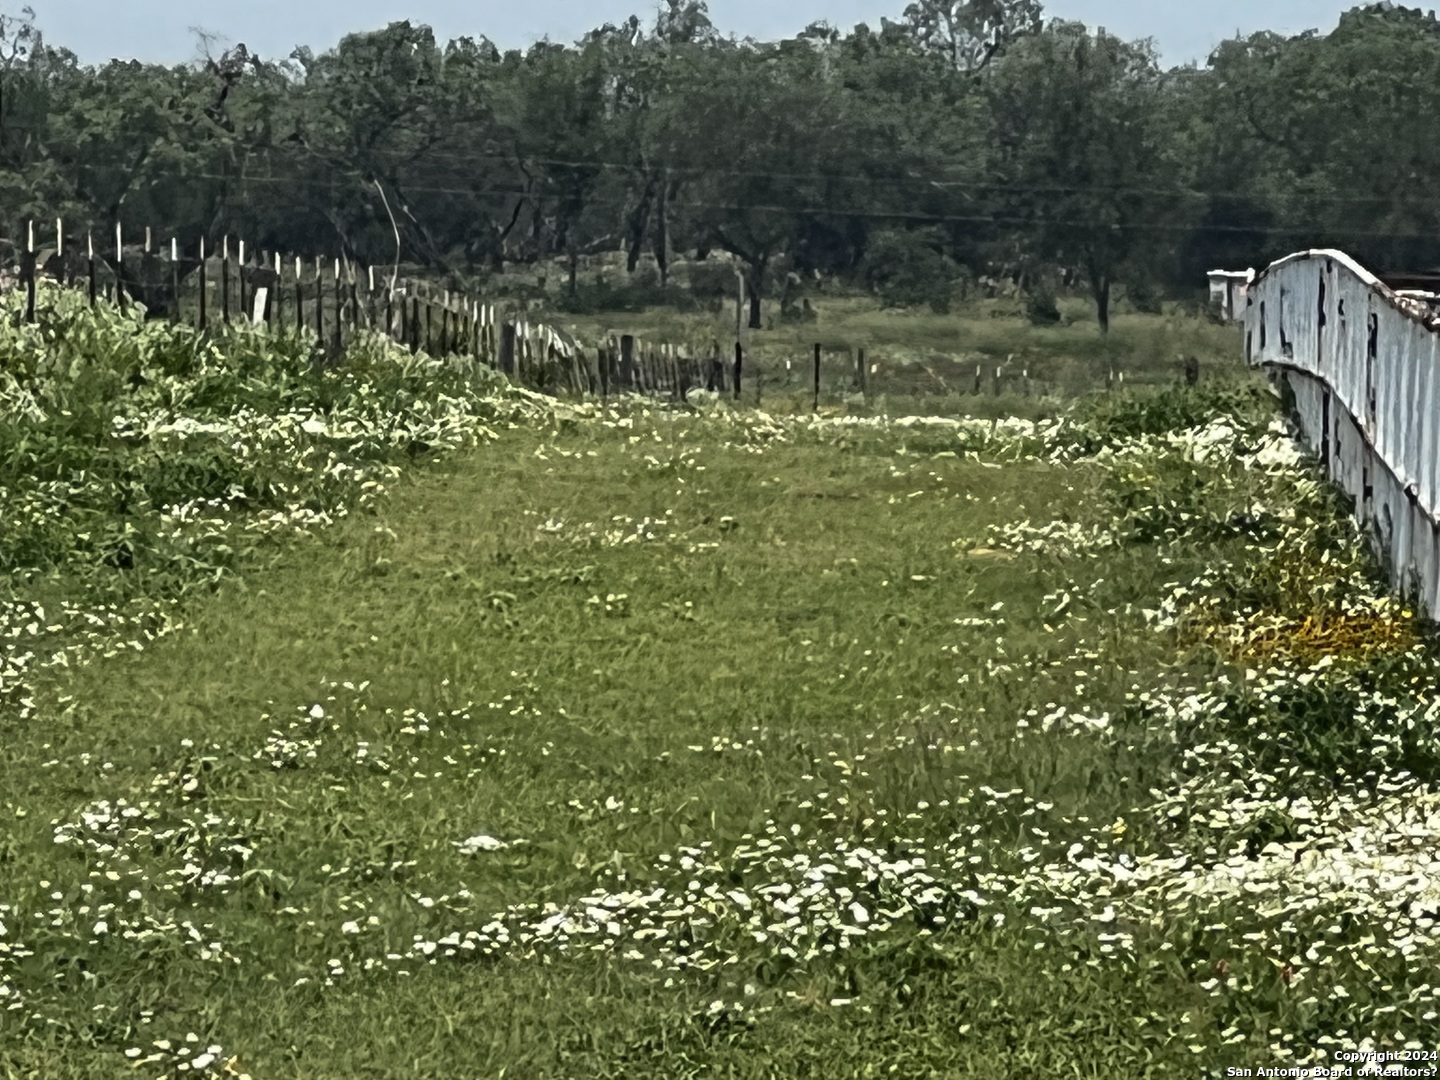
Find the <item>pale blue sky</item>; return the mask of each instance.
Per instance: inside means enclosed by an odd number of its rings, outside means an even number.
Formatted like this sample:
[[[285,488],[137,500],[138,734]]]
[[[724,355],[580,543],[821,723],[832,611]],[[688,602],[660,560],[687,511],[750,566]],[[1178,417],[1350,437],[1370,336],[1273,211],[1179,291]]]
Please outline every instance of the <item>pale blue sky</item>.
[[[241,42],[263,57],[282,57],[300,43],[322,52],[345,34],[403,19],[432,25],[441,41],[457,36],[486,34],[503,48],[524,47],[544,36],[567,43],[606,21],[619,22],[633,12],[648,24],[653,20],[653,0],[309,0],[29,0],[49,41],[73,49],[85,63],[117,57],[172,63],[194,58],[197,46],[190,27],[200,26],[230,43]],[[1079,20],[1128,38],[1154,37],[1166,64],[1202,61],[1219,41],[1236,33],[1266,29],[1291,33],[1312,27],[1331,30],[1340,12],[1356,5],[1356,0],[1050,0],[1045,14]],[[908,0],[709,0],[712,19],[723,33],[769,39],[787,36],[822,18],[845,30],[862,21],[878,27],[881,16],[897,18]],[[0,0],[0,10],[15,10],[24,0]]]

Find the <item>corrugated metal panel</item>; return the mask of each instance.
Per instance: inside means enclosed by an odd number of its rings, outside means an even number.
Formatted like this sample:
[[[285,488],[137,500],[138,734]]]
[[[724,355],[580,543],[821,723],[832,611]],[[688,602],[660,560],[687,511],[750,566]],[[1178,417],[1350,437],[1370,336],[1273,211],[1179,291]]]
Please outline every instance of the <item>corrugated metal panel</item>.
[[[1293,392],[1304,441],[1324,459],[1325,472],[1355,499],[1356,518],[1373,525],[1376,542],[1398,588],[1413,595],[1433,617],[1440,612],[1440,433],[1434,429],[1440,404],[1440,317],[1424,298],[1399,296],[1342,252],[1321,250],[1298,253],[1271,265],[1251,282],[1243,312],[1249,361],[1286,379]]]
[[[1434,450],[1436,439],[1436,424],[1425,419],[1436,415],[1434,400],[1438,335],[1430,334],[1425,356],[1417,356],[1416,371],[1416,383],[1413,401],[1413,412],[1416,419],[1414,426],[1414,452],[1410,470],[1417,480],[1419,500],[1426,506],[1437,506],[1436,474],[1434,468]]]
[[[1253,270],[1238,272],[1217,270],[1209,272],[1210,303],[1217,305],[1227,320],[1238,321],[1242,318],[1246,303],[1247,284],[1255,277]]]

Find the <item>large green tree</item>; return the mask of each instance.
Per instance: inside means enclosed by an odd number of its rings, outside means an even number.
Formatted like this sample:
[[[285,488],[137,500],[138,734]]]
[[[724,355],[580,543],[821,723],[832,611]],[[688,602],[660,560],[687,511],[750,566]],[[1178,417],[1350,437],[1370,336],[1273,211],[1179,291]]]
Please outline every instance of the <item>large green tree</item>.
[[[1077,23],[1056,21],[1040,33],[1018,41],[992,69],[987,80],[994,152],[993,179],[1006,187],[1000,203],[1040,259],[1080,267],[1088,281],[1101,331],[1108,331],[1112,286],[1168,236],[1173,240],[1190,208],[1177,187],[1159,120],[1159,69],[1153,51],[1144,43],[1131,43]]]
[[[803,40],[771,45],[748,44],[711,49],[679,91],[686,108],[670,113],[662,137],[667,153],[692,179],[692,203],[696,228],[714,245],[736,257],[742,265],[749,299],[749,326],[762,326],[762,302],[770,272],[791,252],[816,216],[851,213],[857,206],[848,117],[838,79],[825,73],[826,57]]]
[[[1262,189],[1275,217],[1273,249],[1336,245],[1382,267],[1432,264],[1440,258],[1440,197],[1434,180],[1440,173],[1440,23],[1432,13],[1386,4],[1374,4],[1347,12],[1330,35],[1308,33],[1289,38],[1267,32],[1223,44],[1213,57],[1214,101],[1236,127],[1231,147],[1243,147],[1261,168],[1249,186]]]
[[[1040,32],[1042,24],[1042,10],[1039,0],[915,0],[905,8],[901,23],[923,50],[942,59],[951,68],[966,72],[980,71],[1004,49],[1025,34]]]
[[[204,41],[199,60],[171,66],[125,62],[85,65],[41,36],[43,14],[0,0],[0,228],[13,240],[27,220],[66,216],[75,236],[85,228],[206,238],[243,234],[256,246],[423,264],[444,273],[564,258],[573,289],[581,255],[619,249],[633,272],[648,250],[665,278],[673,251],[729,251],[746,276],[754,326],[780,267],[873,278],[872,237],[917,267],[1076,273],[1087,282],[1104,328],[1115,284],[1199,288],[1205,268],[1256,265],[1296,247],[1336,245],[1381,268],[1440,264],[1440,23],[1429,13],[1376,3],[1347,12],[1332,33],[1261,33],[1224,43],[1205,65],[1163,71],[1149,46],[1056,21],[1044,26],[1038,0],[911,0],[877,29],[814,24],[788,41],[738,41],[718,31],[703,0],[663,0],[648,24],[635,17],[602,26],[574,45],[544,41],[526,51],[503,52],[479,34],[441,43],[428,27],[401,21],[280,60]]]

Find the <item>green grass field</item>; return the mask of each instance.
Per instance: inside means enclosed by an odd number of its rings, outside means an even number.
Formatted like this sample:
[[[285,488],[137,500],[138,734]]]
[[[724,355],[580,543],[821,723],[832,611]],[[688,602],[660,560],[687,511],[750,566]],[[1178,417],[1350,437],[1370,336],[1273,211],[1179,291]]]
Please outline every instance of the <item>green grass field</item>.
[[[837,408],[858,391],[857,351],[865,350],[867,404],[848,403],[877,415],[943,411],[990,415],[1052,416],[1076,395],[1104,389],[1113,375],[1116,384],[1142,389],[1176,382],[1182,375],[1184,357],[1195,356],[1209,372],[1233,370],[1244,351],[1238,327],[1212,324],[1174,312],[1161,316],[1118,313],[1107,336],[1098,332],[1092,308],[1077,299],[1062,302],[1063,325],[1033,326],[1024,321],[1018,301],[971,301],[949,316],[918,310],[881,309],[868,297],[837,293],[816,298],[814,323],[781,322],[763,330],[742,330],[745,346],[743,400],[769,410],[809,409],[813,401],[813,346],[822,345],[821,405]],[[556,312],[541,316],[571,328],[583,340],[600,340],[630,332],[648,341],[676,343],[701,356],[717,341],[727,359],[733,357],[734,304],[718,316],[656,306],[632,313],[579,316]],[[975,394],[977,366],[980,371],[980,394]]]
[[[1379,586],[1359,539],[1274,426],[1273,402],[1247,378],[1085,401],[1058,422],[918,421],[536,403],[464,374],[377,354],[297,382],[260,363],[264,335],[241,335],[224,362],[167,337],[110,407],[135,421],[80,447],[84,379],[54,359],[44,421],[11,400],[3,484],[10,514],[0,789],[0,1076],[324,1077],[1193,1077],[1424,1042],[1435,1030],[1435,890],[1426,872],[1440,753],[1427,631]],[[104,324],[84,344],[123,376],[125,328]],[[123,519],[124,559],[90,535]],[[57,477],[82,525],[56,524]],[[39,355],[24,335],[6,360]]]

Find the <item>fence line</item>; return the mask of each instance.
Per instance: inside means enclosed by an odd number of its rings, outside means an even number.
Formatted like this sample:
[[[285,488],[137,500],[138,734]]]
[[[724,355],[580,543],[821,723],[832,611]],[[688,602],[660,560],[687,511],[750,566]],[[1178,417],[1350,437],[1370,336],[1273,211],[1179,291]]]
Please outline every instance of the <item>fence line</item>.
[[[496,305],[414,279],[391,278],[343,259],[261,253],[225,236],[219,252],[207,252],[203,237],[188,257],[175,237],[159,248],[148,228],[142,245],[127,245],[121,227],[117,226],[112,258],[87,235],[82,249],[57,220],[52,246],[37,246],[35,223],[27,224],[24,246],[19,248],[17,287],[25,290],[24,321],[36,320],[36,283],[43,276],[87,291],[90,303],[140,304],[154,316],[193,323],[201,331],[238,321],[267,324],[274,329],[313,330],[325,361],[334,363],[360,332],[381,332],[414,352],[467,357],[500,371],[519,384],[545,391],[603,396],[628,392],[680,399],[695,387],[740,396],[739,367],[722,363],[718,341],[703,359],[673,344],[647,341],[631,334],[611,335],[606,342],[588,349],[569,334],[516,310],[502,311]]]
[[[1247,362],[1268,369],[1298,418],[1303,438],[1333,480],[1355,500],[1354,517],[1364,525],[1397,591],[1416,600],[1432,619],[1440,615],[1440,422],[1440,317],[1434,310],[1440,298],[1414,291],[1396,292],[1341,251],[1313,249],[1279,260],[1260,273],[1247,288],[1243,321]]]
[[[385,268],[353,264],[347,260],[258,251],[241,240],[222,237],[218,251],[207,250],[204,237],[188,249],[176,237],[157,243],[153,229],[144,229],[143,243],[129,243],[118,225],[111,244],[67,229],[60,220],[39,247],[35,222],[25,225],[23,243],[14,243],[19,269],[17,284],[27,292],[23,318],[35,320],[35,281],[43,275],[87,291],[91,302],[139,303],[153,316],[192,323],[201,331],[238,321],[263,322],[277,330],[312,330],[324,361],[334,362],[360,331],[382,332],[414,352],[462,356],[500,371],[517,383],[545,392],[595,396],[634,394],[683,400],[699,389],[761,405],[763,392],[803,393],[811,409],[819,412],[824,398],[870,401],[883,368],[897,374],[901,366],[866,358],[866,348],[829,349],[816,341],[813,366],[800,361],[800,379],[793,379],[791,359],[784,360],[784,372],[758,365],[743,340],[738,320],[732,355],[716,338],[707,345],[654,342],[629,334],[611,334],[601,343],[582,344],[568,333],[519,311],[409,278],[392,278]],[[922,363],[918,366],[945,393],[1030,395],[1043,392],[1023,357],[976,363],[972,388],[968,370],[947,382]],[[1108,389],[1124,387],[1125,375],[1111,367],[1104,380]]]

